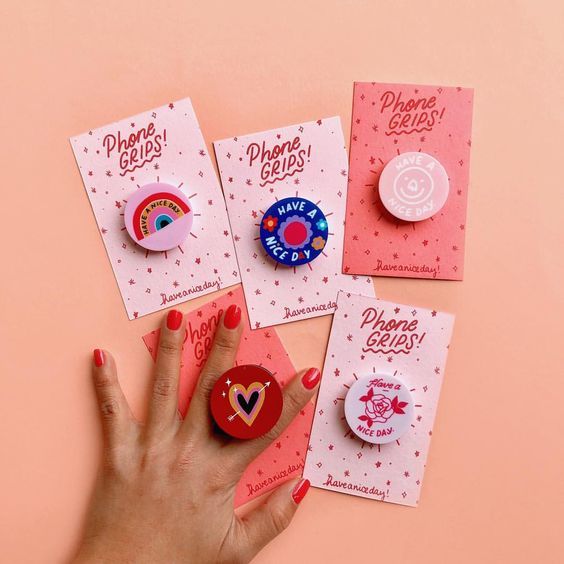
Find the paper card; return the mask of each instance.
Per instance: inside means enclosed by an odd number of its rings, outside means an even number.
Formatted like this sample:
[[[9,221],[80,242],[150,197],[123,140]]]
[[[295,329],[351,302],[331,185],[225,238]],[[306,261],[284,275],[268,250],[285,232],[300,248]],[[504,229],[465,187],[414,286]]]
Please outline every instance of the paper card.
[[[239,282],[239,274],[223,195],[190,101],[183,99],[80,135],[70,140],[90,202],[130,319],[138,317],[232,285]],[[189,199],[193,208],[194,218],[190,234],[182,244],[167,252],[147,251],[132,240],[124,226],[124,211],[127,200],[138,188],[154,182],[166,183],[180,188]]]
[[[453,315],[349,294],[340,293],[332,327],[314,419],[304,474],[314,486],[368,498],[413,506],[417,505],[441,387],[454,320]],[[393,376],[407,386],[413,400],[413,418],[410,428],[396,441],[381,445],[365,442],[352,432],[344,416],[344,405],[347,391],[356,380],[374,374],[374,393],[378,393],[378,377],[382,375]]]
[[[193,311],[186,315],[187,332],[183,350],[179,388],[179,410],[185,415],[198,378],[211,346],[218,322],[224,310],[232,304],[238,304],[243,312],[242,322],[244,326],[242,337],[235,364],[254,364],[261,365],[271,371],[282,386],[294,376],[295,370],[289,357],[275,329],[263,329],[251,332],[248,322],[242,288],[238,287],[233,290]],[[288,479],[300,475],[303,469],[313,414],[313,404],[309,403],[300,413],[279,439],[250,464],[240,481],[236,492],[235,505],[238,506],[276,487]],[[154,360],[160,331],[156,330],[142,337]]]
[[[347,158],[340,121],[338,116],[315,121],[214,142],[215,150],[229,213],[251,324],[254,329],[333,313],[338,289],[374,296],[373,284],[370,278],[342,275],[343,231],[347,185]],[[329,234],[322,254],[310,263],[295,267],[279,264],[267,256],[259,237],[260,223],[266,210],[277,201],[294,196],[304,198],[318,205],[327,218]]]
[[[464,88],[371,83],[356,82],[354,88],[353,113],[350,149],[350,165],[344,261],[345,272],[353,274],[456,280],[463,280],[467,198],[468,192],[473,90]],[[450,191],[444,207],[429,219],[410,222],[398,219],[386,210],[379,195],[378,182],[384,166],[395,156],[407,152],[425,152],[438,159],[446,170],[450,181]]]

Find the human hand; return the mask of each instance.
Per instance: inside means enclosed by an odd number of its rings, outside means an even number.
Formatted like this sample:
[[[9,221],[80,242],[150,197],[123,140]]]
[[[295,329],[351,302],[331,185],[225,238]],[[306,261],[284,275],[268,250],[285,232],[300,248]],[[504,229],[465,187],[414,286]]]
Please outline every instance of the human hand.
[[[309,487],[308,479],[294,480],[280,486],[258,507],[244,517],[235,516],[233,505],[236,485],[248,464],[277,438],[315,393],[321,375],[314,367],[294,378],[284,389],[284,406],[280,419],[273,429],[262,437],[246,441],[230,439],[215,432],[209,409],[209,396],[214,383],[226,371],[233,366],[242,330],[240,308],[233,305],[227,309],[218,326],[213,346],[201,374],[185,418],[181,420],[177,408],[181,352],[185,333],[184,319],[180,312],[171,310],[162,325],[148,418],[144,426],[134,419],[118,382],[115,360],[107,351],[94,350],[93,377],[101,415],[104,442],[103,461],[88,515],[85,533],[75,562],[149,562],[153,563],[200,562],[248,562],[270,541],[287,527]]]

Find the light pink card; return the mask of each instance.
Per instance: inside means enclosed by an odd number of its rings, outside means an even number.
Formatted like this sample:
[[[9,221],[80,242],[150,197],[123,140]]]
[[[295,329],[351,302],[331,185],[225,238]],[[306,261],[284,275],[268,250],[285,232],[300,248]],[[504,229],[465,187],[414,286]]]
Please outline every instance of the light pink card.
[[[344,271],[352,274],[457,280],[463,279],[467,197],[468,193],[473,90],[466,88],[370,83],[356,82],[354,88],[353,110],[350,149],[350,164],[345,243]],[[444,166],[450,181],[450,191],[444,207],[429,219],[410,222],[397,219],[386,210],[379,196],[378,182],[384,166],[395,156],[407,152],[421,152],[431,154]]]
[[[441,387],[454,320],[453,315],[340,292],[338,300],[338,308],[334,316],[307,456],[304,474],[317,487],[379,500],[413,506],[417,505]],[[411,426],[397,441],[379,445],[365,442],[352,432],[344,416],[344,401],[348,390],[355,381],[373,374],[394,376],[407,386],[413,399],[413,417]]]
[[[333,313],[338,289],[374,296],[372,280],[366,277],[346,276],[342,274],[343,239],[348,166],[340,119],[334,117],[214,142],[214,146],[229,213],[252,328],[257,328]],[[322,255],[310,263],[295,267],[279,265],[268,257],[259,240],[259,225],[265,211],[278,200],[297,195],[316,203],[327,217],[329,235]]]
[[[220,289],[239,282],[239,274],[223,195],[189,98],[178,101],[137,115],[72,138],[71,143],[89,199],[130,319],[150,313]],[[129,236],[124,225],[124,211],[127,200],[139,187],[158,181],[179,187],[189,198],[194,210],[194,220],[190,234],[183,244],[167,252],[148,251],[136,244]]]
[[[243,312],[244,329],[235,364],[254,364],[261,365],[271,371],[282,386],[295,375],[295,369],[274,328],[251,331],[245,313],[243,290],[239,287],[186,315],[187,332],[182,357],[179,391],[179,408],[182,414],[186,413],[194,388],[211,346],[217,325],[223,311],[231,304],[238,304]],[[299,476],[303,469],[313,414],[313,404],[309,403],[300,413],[279,439],[264,452],[248,467],[240,481],[236,492],[235,505],[238,506],[264,493],[295,476]],[[155,330],[142,338],[155,360],[159,331]]]

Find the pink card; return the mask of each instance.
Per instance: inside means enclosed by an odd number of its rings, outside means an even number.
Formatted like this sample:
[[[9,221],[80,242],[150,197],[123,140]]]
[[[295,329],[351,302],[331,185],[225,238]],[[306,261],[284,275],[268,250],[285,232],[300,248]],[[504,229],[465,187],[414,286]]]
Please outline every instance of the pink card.
[[[334,316],[312,430],[304,474],[317,487],[379,500],[413,506],[417,506],[454,321],[453,315],[340,292],[338,300],[338,308]],[[353,384],[366,378],[369,383],[361,400],[366,401],[364,414],[351,420],[356,429],[373,435],[375,429],[381,428],[379,421],[391,423],[392,408],[380,418],[374,416],[375,403],[368,405],[370,399],[380,394],[387,376],[400,381],[411,396],[411,402],[402,396],[398,411],[411,415],[406,430],[395,440],[386,444],[367,443],[354,433],[345,418],[345,401],[349,388],[353,394]],[[398,401],[392,398],[391,407]]]
[[[244,329],[237,357],[236,364],[255,364],[263,366],[272,372],[281,385],[293,377],[296,371],[274,328],[251,331],[245,315],[245,304],[242,289],[238,287],[233,290],[193,311],[186,315],[187,333],[182,358],[179,392],[179,408],[182,414],[186,412],[201,369],[205,362],[210,348],[218,321],[223,311],[231,304],[238,304],[243,312]],[[300,475],[303,469],[313,414],[313,404],[309,403],[285,431],[281,437],[256,459],[247,469],[238,485],[234,504],[238,506],[272,489],[290,478]],[[159,331],[155,330],[142,338],[155,360]]]
[[[369,83],[356,82],[354,88],[350,157],[350,165],[344,261],[344,271],[353,274],[455,280],[462,280],[463,276],[467,197],[468,192],[473,90],[468,88]],[[398,155],[409,152],[426,153],[438,161],[446,171],[449,181],[449,189],[445,204],[427,219],[418,222],[415,214],[397,218],[388,210],[394,206],[385,205],[379,191],[379,182],[385,165]],[[406,186],[407,193],[395,191],[400,201],[391,200],[396,206],[412,199],[439,198],[436,184],[434,194],[426,193],[423,183],[419,194],[415,185]],[[430,215],[423,209],[416,209],[422,218]],[[428,190],[433,191],[433,179],[428,175],[429,181]],[[418,181],[419,176],[411,177],[411,183]],[[426,172],[418,169],[417,174],[422,177]]]
[[[238,283],[239,274],[223,195],[191,104],[188,98],[137,115],[72,138],[71,143],[89,199],[130,319],[135,318]],[[124,216],[127,200],[133,197],[138,189],[154,183],[165,183],[189,199],[191,221],[182,243],[167,251],[150,251],[136,243],[126,230]],[[175,226],[171,225],[159,234],[173,232]]]
[[[342,275],[342,264],[345,206],[347,187],[347,158],[340,121],[338,116],[320,120],[214,142],[214,145],[234,236],[236,250],[252,327],[257,328],[329,314],[334,311],[337,292],[341,289],[374,296],[371,278]],[[326,218],[326,223],[320,222],[318,217],[311,221],[312,228],[324,227],[329,232],[325,239],[316,236],[312,242],[320,241],[325,245],[321,254],[311,262],[297,266],[285,266],[274,261],[263,248],[259,235],[264,214],[271,206],[285,198],[305,198],[318,206]],[[276,230],[284,224],[281,219]]]

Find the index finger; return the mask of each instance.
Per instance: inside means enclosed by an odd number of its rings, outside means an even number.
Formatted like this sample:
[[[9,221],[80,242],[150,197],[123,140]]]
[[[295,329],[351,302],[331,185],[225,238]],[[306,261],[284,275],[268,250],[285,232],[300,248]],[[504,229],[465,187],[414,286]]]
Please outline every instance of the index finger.
[[[176,310],[170,310],[161,328],[155,370],[155,375],[148,417],[147,430],[148,435],[158,435],[167,428],[173,426],[174,422],[178,421],[178,385],[180,370],[180,366],[184,335],[184,321],[182,313]]]

